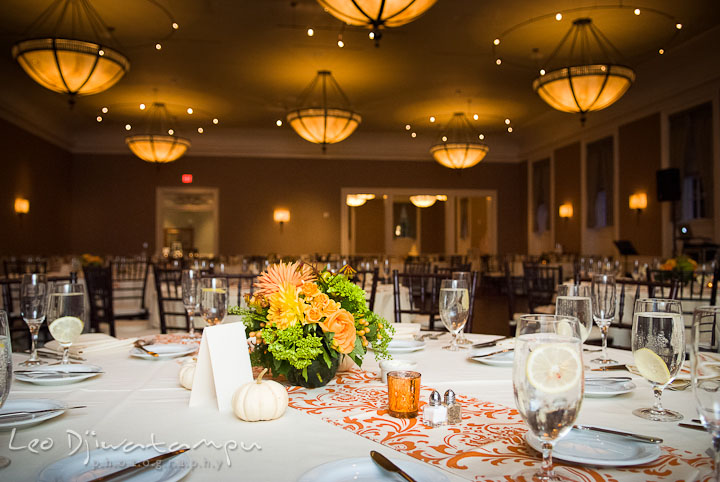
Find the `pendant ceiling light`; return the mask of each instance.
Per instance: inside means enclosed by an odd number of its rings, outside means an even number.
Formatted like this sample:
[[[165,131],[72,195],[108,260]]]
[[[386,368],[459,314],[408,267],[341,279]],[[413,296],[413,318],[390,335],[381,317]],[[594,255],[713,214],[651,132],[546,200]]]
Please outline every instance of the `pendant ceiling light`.
[[[358,207],[363,205],[369,200],[375,199],[375,194],[348,194],[346,197],[346,204],[351,207]]]
[[[75,96],[99,93],[112,87],[129,70],[130,64],[128,60],[123,54],[103,43],[106,39],[116,44],[112,31],[103,21],[89,0],[55,0],[35,21],[28,29],[28,33],[35,32],[52,23],[54,27],[49,37],[27,39],[14,44],[12,48],[13,57],[30,77],[45,88],[70,96],[70,105],[74,104]],[[57,35],[65,23],[70,23],[69,38],[62,38]],[[77,37],[87,35],[97,40],[82,40]]]
[[[613,59],[613,53],[619,56],[619,52],[607,38],[592,22],[591,18],[579,18],[574,21],[572,26],[546,61],[546,65],[540,70],[541,74],[533,83],[533,88],[544,101],[557,110],[580,114],[584,124],[586,113],[603,109],[611,105],[623,96],[635,79],[635,72],[628,67],[616,63]],[[569,48],[569,64],[559,68],[552,68],[553,61],[564,48]],[[598,52],[604,57],[601,61],[593,57],[593,52]],[[593,48],[594,43],[598,48]]]
[[[375,40],[376,46],[382,35],[381,29],[397,27],[404,25],[413,21],[435,4],[437,0],[317,0],[327,12],[347,24],[366,27],[371,29],[370,38]]]
[[[298,108],[287,113],[286,118],[291,127],[305,140],[322,145],[323,152],[325,151],[327,144],[337,143],[345,139],[353,133],[362,120],[361,116],[352,110],[348,99],[329,71],[318,71],[317,75],[300,96]]]
[[[430,148],[430,152],[435,160],[443,166],[453,169],[463,169],[473,167],[484,159],[489,150],[488,146],[479,140],[481,136],[476,133],[472,125],[464,113],[460,112],[454,114],[442,132],[440,140]]]
[[[437,196],[433,195],[414,195],[409,198],[412,204],[420,208],[426,208],[434,205],[437,200]]]
[[[176,160],[183,156],[191,144],[190,140],[175,135],[175,131],[171,126],[174,119],[170,115],[165,104],[156,102],[148,110],[146,122],[146,132],[141,134],[133,135],[126,137],[126,143],[132,152],[142,160],[152,163],[168,163]]]

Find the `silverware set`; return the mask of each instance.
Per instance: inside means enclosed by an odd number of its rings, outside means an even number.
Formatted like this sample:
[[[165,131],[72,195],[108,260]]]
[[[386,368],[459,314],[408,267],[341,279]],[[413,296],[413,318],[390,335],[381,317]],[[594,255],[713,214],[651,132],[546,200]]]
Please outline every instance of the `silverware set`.
[[[47,409],[37,410],[23,410],[10,412],[0,413],[0,419],[7,417],[15,416],[20,415],[30,415],[46,413],[77,409],[86,408],[87,406],[82,405],[80,406],[72,406],[60,408]]]
[[[505,349],[499,350],[484,354],[478,355],[476,355],[472,357],[473,359],[484,358],[493,356],[505,353],[514,351],[514,348],[509,348]]]
[[[159,355],[155,352],[149,350],[144,347],[145,343],[140,341],[141,340],[137,340],[134,344],[135,347],[143,351],[149,355],[154,357],[158,357]]]
[[[472,348],[482,348],[487,347],[494,346],[499,342],[510,338],[512,337],[506,336],[490,341],[472,345]]]
[[[634,433],[615,430],[592,426],[578,425],[574,425],[573,428],[580,430],[596,432],[615,435],[624,437],[634,441],[646,443],[659,444],[663,442],[663,439],[651,436],[643,435]]]

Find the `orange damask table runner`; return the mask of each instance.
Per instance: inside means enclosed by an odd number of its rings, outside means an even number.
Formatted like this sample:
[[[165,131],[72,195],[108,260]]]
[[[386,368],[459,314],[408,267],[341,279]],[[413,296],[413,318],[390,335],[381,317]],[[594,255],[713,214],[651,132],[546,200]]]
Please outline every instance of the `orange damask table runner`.
[[[432,429],[424,426],[419,419],[396,419],[387,414],[387,389],[372,372],[355,370],[338,375],[328,386],[312,390],[296,387],[289,388],[290,407],[315,416],[320,416],[324,421],[472,481],[511,481],[514,474],[528,467],[540,467],[540,457],[524,442],[525,426],[516,409],[470,397],[457,396],[463,407],[463,420],[461,424]],[[623,468],[583,467],[575,465],[563,465],[582,480],[589,482],[643,481],[647,480],[670,481],[710,480],[712,461],[709,457],[663,445],[661,457],[649,464]],[[433,389],[422,387],[421,400],[426,400]]]

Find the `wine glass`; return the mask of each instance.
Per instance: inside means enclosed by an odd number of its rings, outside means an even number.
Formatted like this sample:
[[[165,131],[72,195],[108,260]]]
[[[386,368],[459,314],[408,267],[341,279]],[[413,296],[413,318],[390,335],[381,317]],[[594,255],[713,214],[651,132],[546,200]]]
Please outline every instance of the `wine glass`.
[[[213,326],[222,323],[227,313],[228,305],[228,284],[226,278],[200,278],[200,312],[208,326]]]
[[[720,351],[719,336],[720,306],[703,306],[694,309],[690,352],[692,389],[701,423],[712,436],[715,468],[713,480],[720,480],[720,378],[717,373],[720,365]]]
[[[439,305],[439,313],[444,325],[452,335],[452,340],[451,344],[442,348],[452,351],[456,351],[467,348],[457,345],[457,334],[464,326],[467,321],[469,313],[469,297],[467,283],[463,280],[455,280],[445,279],[441,281]]]
[[[554,315],[522,315],[518,321],[513,367],[513,388],[516,407],[531,432],[542,444],[542,466],[539,471],[527,470],[517,475],[529,480],[553,481],[562,480],[575,480],[567,474],[553,470],[552,453],[554,443],[570,431],[580,410],[584,389],[584,380],[579,321],[575,317]]]
[[[6,311],[0,310],[0,409],[4,404],[10,391],[12,380],[12,360],[11,337]],[[11,460],[8,458],[0,455],[0,469],[6,467],[10,464]]]
[[[661,401],[663,390],[676,376],[683,364],[685,357],[685,328],[680,301],[675,300],[647,298],[635,301],[632,332],[632,350],[635,363],[641,375],[652,384],[655,400],[653,408],[642,408],[634,410],[633,414],[639,417],[655,421],[676,421],[684,419],[682,414],[663,408]]]
[[[592,279],[591,290],[591,301],[593,313],[593,319],[601,330],[602,344],[602,353],[600,357],[592,360],[593,363],[604,364],[617,364],[618,362],[609,358],[607,354],[607,341],[608,329],[615,317],[616,303],[616,289],[615,276],[608,274],[595,274]]]
[[[48,300],[47,316],[49,332],[63,349],[63,358],[59,365],[69,365],[69,349],[83,331],[85,315],[85,297],[83,284],[62,283],[54,286]]]
[[[576,317],[579,321],[579,329],[581,340],[584,343],[590,335],[593,324],[591,296],[591,290],[588,285],[560,285],[557,287],[556,310],[555,314],[559,315]]]
[[[193,269],[186,269],[182,271],[181,279],[182,289],[183,304],[189,319],[189,332],[187,337],[188,341],[194,340],[197,336],[194,324],[194,317],[199,308],[199,298],[198,293],[199,291],[200,271]]]
[[[29,358],[20,364],[20,366],[35,366],[47,364],[38,358],[37,350],[38,332],[46,316],[48,288],[47,278],[45,274],[24,274],[21,283],[20,301],[21,305],[21,316],[28,326],[31,334],[31,354]]]
[[[465,281],[469,290],[471,290],[472,286],[472,272],[462,272],[458,271],[452,273],[452,279],[461,280]],[[457,343],[460,345],[464,345],[470,344],[474,343],[465,337],[464,328],[468,325],[467,324],[459,331],[457,339]],[[468,313],[468,319],[471,315],[471,313]]]

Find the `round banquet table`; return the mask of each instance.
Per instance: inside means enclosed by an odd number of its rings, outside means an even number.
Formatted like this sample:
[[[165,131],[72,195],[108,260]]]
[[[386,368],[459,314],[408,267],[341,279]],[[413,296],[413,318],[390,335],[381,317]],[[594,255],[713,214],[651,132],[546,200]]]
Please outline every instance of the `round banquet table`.
[[[262,450],[228,450],[204,447],[190,451],[190,457],[197,465],[184,480],[222,480],[293,481],[317,465],[350,457],[366,457],[371,450],[377,450],[397,460],[418,461],[411,457],[325,421],[324,417],[290,407],[283,417],[274,421],[249,423],[209,408],[188,408],[190,393],[178,385],[179,360],[152,361],[133,358],[123,351],[88,356],[88,362],[102,366],[105,373],[88,381],[62,386],[38,386],[14,380],[9,399],[36,398],[52,398],[74,405],[88,405],[85,409],[71,410],[60,416],[35,426],[12,432],[0,432],[0,454],[12,458],[11,466],[0,470],[0,479],[10,481],[35,480],[44,467],[67,456],[70,450],[69,431],[82,435],[92,450],[96,443],[118,443],[125,440],[139,444],[160,443],[183,443],[193,445],[204,439],[224,447],[230,440],[249,447],[255,442]],[[452,388],[457,394],[514,408],[511,367],[491,367],[467,359],[468,351],[449,352],[440,348],[450,340],[446,334],[438,340],[428,340],[424,350],[394,357],[416,361],[422,376],[422,385],[442,391]],[[639,388],[631,393],[612,398],[584,398],[578,423],[601,426],[662,437],[665,445],[694,454],[704,454],[711,444],[708,433],[678,428],[676,423],[651,422],[632,416],[632,410],[652,404],[652,393],[649,383],[630,374]],[[698,416],[690,389],[676,392],[666,390],[663,399],[666,406],[683,414],[687,422]],[[489,462],[472,474],[438,469],[451,481],[474,480],[505,480]],[[52,439],[54,443],[51,449],[33,453],[25,447],[34,439]],[[510,475],[524,468],[520,462],[506,461],[501,470]],[[610,354],[620,362],[633,362],[630,352],[611,349]],[[379,372],[378,367],[370,351],[362,370]],[[327,387],[304,391],[306,400],[334,386],[332,381]],[[616,480],[644,480],[650,476],[641,472],[625,479],[626,471]],[[494,335],[467,335],[475,342],[492,340]],[[379,379],[362,386],[383,386]],[[25,357],[16,353],[13,358],[16,363]],[[628,372],[616,371],[608,374],[625,376]],[[495,475],[491,477],[484,474],[485,467]],[[78,437],[72,436],[72,441],[76,446]],[[668,464],[669,471],[678,470]],[[707,471],[707,462],[700,472]]]

